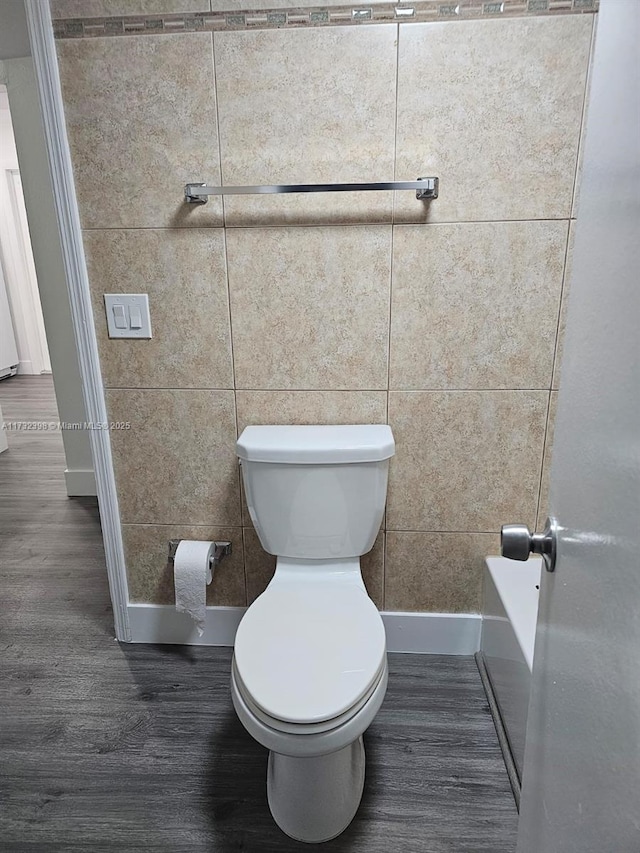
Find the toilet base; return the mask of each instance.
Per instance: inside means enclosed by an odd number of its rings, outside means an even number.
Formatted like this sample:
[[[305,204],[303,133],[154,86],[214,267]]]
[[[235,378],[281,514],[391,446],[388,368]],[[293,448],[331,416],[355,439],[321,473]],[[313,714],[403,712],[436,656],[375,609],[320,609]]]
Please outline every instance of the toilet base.
[[[267,775],[267,799],[273,818],[282,831],[296,840],[309,843],[320,843],[336,837],[346,829],[356,814],[363,793],[365,773],[365,754],[363,740],[361,735],[357,740],[342,749],[326,755],[301,758],[270,752]]]

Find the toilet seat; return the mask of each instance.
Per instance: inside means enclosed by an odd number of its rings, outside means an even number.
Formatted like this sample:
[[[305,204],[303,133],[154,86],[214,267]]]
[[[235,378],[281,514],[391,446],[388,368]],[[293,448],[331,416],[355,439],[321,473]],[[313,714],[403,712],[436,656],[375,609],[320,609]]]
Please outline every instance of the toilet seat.
[[[245,729],[264,747],[279,754],[297,757],[307,757],[327,755],[352,743],[363,734],[373,721],[378,712],[386,694],[388,679],[388,667],[386,660],[381,677],[368,700],[342,724],[323,732],[298,734],[282,731],[265,723],[256,716],[246,702],[239,690],[234,669],[231,678],[231,692],[234,708]]]
[[[255,715],[270,727],[302,734],[314,730],[326,731],[340,725],[366,703],[379,682],[386,663],[386,641],[384,628],[379,612],[367,595],[363,585],[305,570],[297,580],[278,580],[277,574],[267,589],[250,607],[241,621],[235,640],[234,666],[237,684],[242,697]]]
[[[386,671],[386,660],[383,660],[381,668],[366,694],[346,711],[338,716],[318,723],[293,723],[280,720],[266,714],[253,700],[249,692],[244,685],[238,672],[234,658],[232,662],[232,675],[236,687],[247,707],[256,718],[265,725],[277,731],[288,734],[301,735],[318,734],[329,732],[347,722],[363,708],[377,689]]]

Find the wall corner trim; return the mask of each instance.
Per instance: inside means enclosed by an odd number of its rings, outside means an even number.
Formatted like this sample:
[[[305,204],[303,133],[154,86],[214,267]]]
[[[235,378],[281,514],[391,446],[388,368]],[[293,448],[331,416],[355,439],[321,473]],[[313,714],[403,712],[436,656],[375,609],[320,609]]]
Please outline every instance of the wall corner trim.
[[[66,128],[54,37],[49,4],[40,0],[25,0],[28,27],[40,103],[42,120],[68,289],[71,313],[82,381],[84,401],[88,422],[107,423],[107,417],[81,229]],[[125,561],[109,435],[106,430],[94,429],[89,431],[95,471],[96,491],[99,502],[108,577],[117,639],[127,641],[131,640]]]
[[[482,618],[479,614],[461,614],[382,612],[387,638],[388,652],[454,655],[472,655],[479,650]],[[128,604],[128,614],[131,631],[130,641],[136,643],[159,643],[214,646],[233,646],[237,628],[247,608],[241,607],[207,607],[204,633],[200,638],[191,619],[170,605],[138,604]]]

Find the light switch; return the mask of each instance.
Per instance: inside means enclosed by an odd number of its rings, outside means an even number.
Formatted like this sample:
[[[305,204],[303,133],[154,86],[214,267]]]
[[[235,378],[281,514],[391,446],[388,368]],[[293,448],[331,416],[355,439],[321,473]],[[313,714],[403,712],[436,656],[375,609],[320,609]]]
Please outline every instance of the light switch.
[[[143,324],[142,319],[140,307],[134,305],[130,307],[129,315],[130,313],[130,328],[133,330],[141,329]]]
[[[108,333],[110,338],[135,338],[148,339],[152,337],[148,294],[104,294],[105,307],[107,318]]]
[[[127,320],[124,305],[120,304],[115,304],[113,307],[114,323],[116,328],[121,329],[127,329]]]

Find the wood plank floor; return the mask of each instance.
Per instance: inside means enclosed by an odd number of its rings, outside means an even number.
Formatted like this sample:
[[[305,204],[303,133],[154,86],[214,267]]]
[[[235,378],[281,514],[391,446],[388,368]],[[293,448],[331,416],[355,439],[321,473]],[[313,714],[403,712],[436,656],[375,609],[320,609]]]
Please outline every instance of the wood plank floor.
[[[165,853],[285,853],[310,849],[284,836],[271,821],[265,795],[266,753],[243,729],[233,711],[229,694],[230,649],[120,645],[115,643],[97,511],[92,500],[68,500],[63,484],[64,460],[59,433],[9,433],[10,451],[0,456],[0,613],[2,677],[0,684],[0,848],[11,853],[154,851]],[[517,813],[474,659],[437,656],[390,655],[390,685],[382,709],[365,737],[368,765],[364,799],[355,821],[341,837],[318,848],[333,853],[514,853]],[[57,420],[50,378],[20,377],[0,382],[0,402],[5,420]]]

